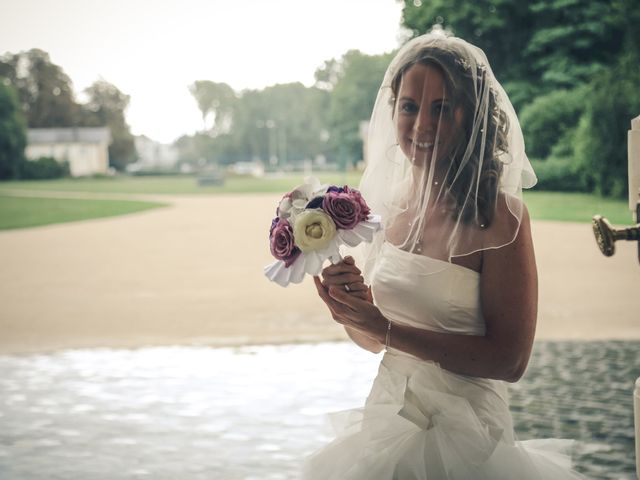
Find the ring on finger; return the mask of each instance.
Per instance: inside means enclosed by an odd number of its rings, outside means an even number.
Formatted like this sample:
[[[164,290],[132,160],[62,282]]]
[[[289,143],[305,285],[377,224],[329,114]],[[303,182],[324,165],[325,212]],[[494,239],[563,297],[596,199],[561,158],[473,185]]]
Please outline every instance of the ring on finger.
[[[348,284],[344,284],[344,287],[345,291],[350,292],[351,292],[351,289]]]

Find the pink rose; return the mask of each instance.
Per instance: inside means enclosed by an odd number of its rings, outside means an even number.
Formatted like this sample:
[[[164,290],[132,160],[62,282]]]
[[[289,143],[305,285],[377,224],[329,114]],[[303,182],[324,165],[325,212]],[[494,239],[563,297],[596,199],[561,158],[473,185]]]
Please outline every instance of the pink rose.
[[[273,256],[277,259],[285,262],[285,267],[289,267],[301,253],[294,243],[293,229],[287,220],[280,219],[272,225],[270,236],[270,249]]]
[[[359,202],[353,198],[352,194],[346,192],[342,193],[335,191],[328,191],[325,195],[322,205],[322,209],[332,218],[337,228],[342,229],[353,229],[361,220],[361,207]]]

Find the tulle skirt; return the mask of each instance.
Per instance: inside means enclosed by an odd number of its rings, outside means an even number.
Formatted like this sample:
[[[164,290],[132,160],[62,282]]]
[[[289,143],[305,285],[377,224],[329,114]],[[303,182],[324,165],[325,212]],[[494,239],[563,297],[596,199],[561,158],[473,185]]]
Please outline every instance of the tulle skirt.
[[[308,458],[305,464],[303,478],[310,480],[387,480],[427,480],[574,479],[585,478],[571,469],[570,451],[573,441],[554,439],[516,441],[508,406],[506,386],[500,381],[457,375],[442,369],[435,363],[422,361],[400,352],[386,352],[364,408],[331,414],[331,418],[336,434],[335,440]]]

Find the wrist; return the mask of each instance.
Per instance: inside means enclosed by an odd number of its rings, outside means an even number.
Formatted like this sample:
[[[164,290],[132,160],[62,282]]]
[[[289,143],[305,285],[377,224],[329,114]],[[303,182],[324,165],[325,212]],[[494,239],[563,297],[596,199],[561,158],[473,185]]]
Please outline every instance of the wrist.
[[[388,348],[390,341],[390,331],[392,327],[391,321],[381,314],[378,324],[379,326],[376,330],[376,338],[379,343],[387,348]]]

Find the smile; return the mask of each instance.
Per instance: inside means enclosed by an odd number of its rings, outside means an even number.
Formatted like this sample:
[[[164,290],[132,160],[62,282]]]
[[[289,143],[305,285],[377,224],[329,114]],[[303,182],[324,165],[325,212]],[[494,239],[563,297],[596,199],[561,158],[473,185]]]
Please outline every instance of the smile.
[[[432,148],[434,144],[435,143],[424,142],[420,142],[412,141],[412,144],[418,147],[423,149],[428,148]]]

